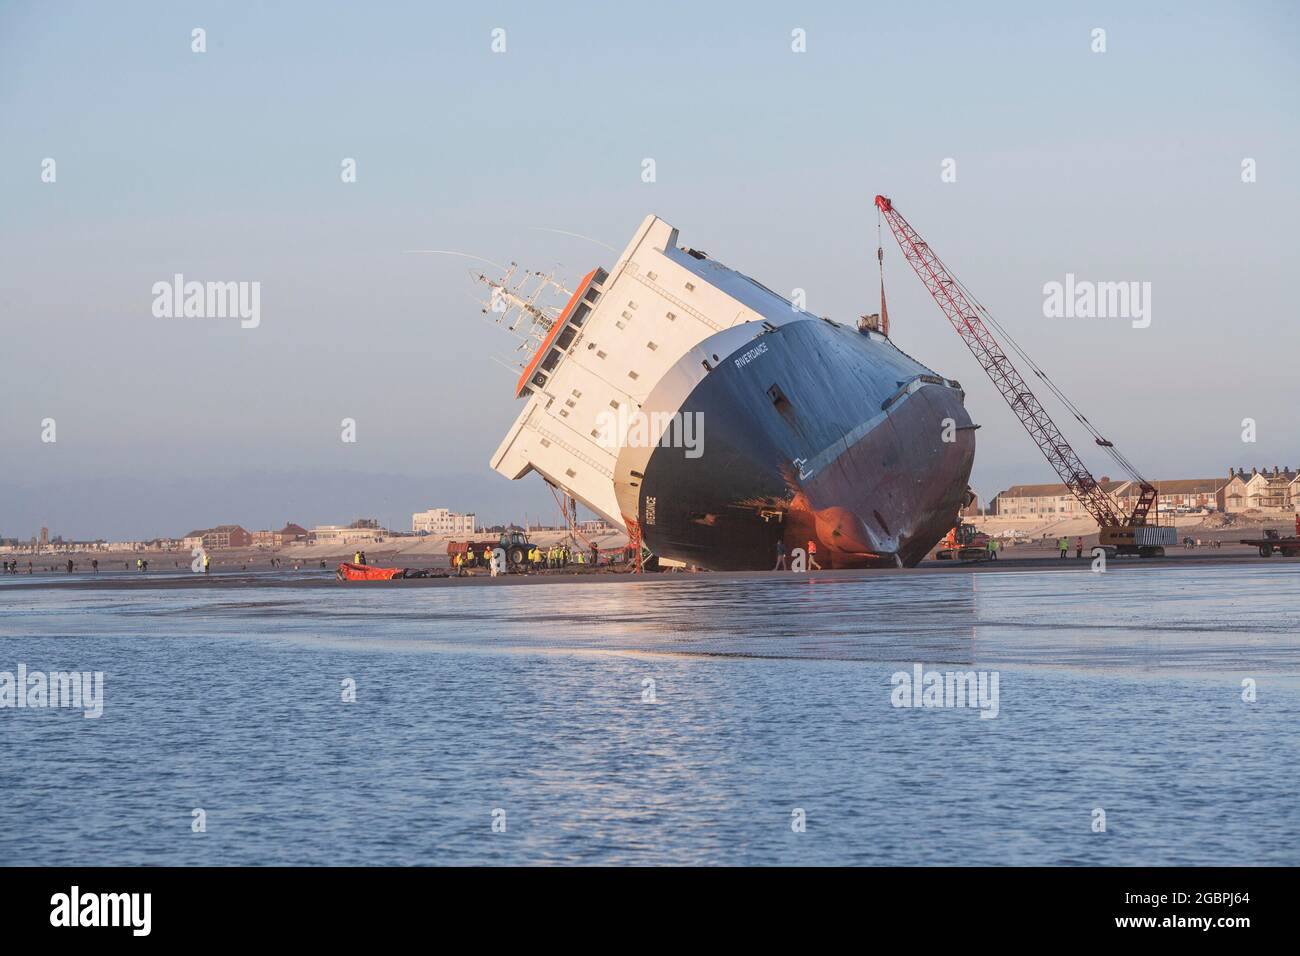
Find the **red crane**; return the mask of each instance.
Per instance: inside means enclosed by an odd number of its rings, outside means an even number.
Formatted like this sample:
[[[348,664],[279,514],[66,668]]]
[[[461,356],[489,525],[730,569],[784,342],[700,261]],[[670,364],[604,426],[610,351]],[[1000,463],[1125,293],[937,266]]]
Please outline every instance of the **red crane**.
[[[874,203],[890,227],[903,254],[1060,478],[1102,528],[1102,544],[1113,543],[1122,551],[1139,551],[1135,527],[1144,526],[1158,491],[1108,442],[951,273],[929,246],[885,197],[877,195]],[[1014,350],[1087,429],[1095,439],[1139,485],[1140,493],[1132,514],[1126,517],[1116,510],[1115,503],[1099,485],[996,340],[981,315],[1002,333]],[[1142,553],[1156,553],[1157,548],[1145,548]]]

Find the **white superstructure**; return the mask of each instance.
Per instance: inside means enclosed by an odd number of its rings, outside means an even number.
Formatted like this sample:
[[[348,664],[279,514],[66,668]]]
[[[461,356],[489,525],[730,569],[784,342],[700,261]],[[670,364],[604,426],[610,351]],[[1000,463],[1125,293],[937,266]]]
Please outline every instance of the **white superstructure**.
[[[607,427],[608,416],[638,410],[657,383],[690,349],[715,333],[747,322],[777,326],[807,315],[761,284],[697,252],[677,247],[678,230],[654,216],[647,216],[609,274],[598,268],[584,278],[519,380],[518,391],[528,402],[490,461],[493,468],[510,479],[521,479],[533,470],[601,516],[621,526],[625,523],[615,494],[614,477],[623,436],[610,442]]]

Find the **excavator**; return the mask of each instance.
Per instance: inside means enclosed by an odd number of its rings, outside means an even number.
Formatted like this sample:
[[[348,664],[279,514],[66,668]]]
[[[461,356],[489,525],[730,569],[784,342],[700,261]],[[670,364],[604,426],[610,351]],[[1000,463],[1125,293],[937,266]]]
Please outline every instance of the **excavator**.
[[[990,313],[951,272],[887,197],[878,195],[874,198],[879,218],[888,224],[905,258],[1063,482],[1094,519],[1099,527],[1099,544],[1107,553],[1148,557],[1163,556],[1165,547],[1176,544],[1175,528],[1148,522],[1158,490],[1103,436]],[[1139,495],[1131,513],[1124,515],[1117,503],[1096,481],[994,336],[991,328],[996,330],[1018,356],[1113,459],[1138,485]],[[883,248],[878,241],[878,258],[881,262],[883,303]]]
[[[988,548],[989,535],[977,531],[974,525],[964,522],[958,522],[939,543],[935,555],[936,560],[980,561],[988,559],[990,555]]]

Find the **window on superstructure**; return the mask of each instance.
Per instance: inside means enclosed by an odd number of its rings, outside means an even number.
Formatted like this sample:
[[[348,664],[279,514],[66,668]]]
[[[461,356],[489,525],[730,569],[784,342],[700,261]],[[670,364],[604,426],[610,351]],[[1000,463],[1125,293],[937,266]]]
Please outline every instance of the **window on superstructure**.
[[[560,350],[567,350],[572,343],[577,334],[576,330],[570,326],[566,326],[561,332],[557,338],[556,345]]]
[[[594,303],[600,296],[600,291],[594,288],[589,288],[584,297],[586,301]]]
[[[695,287],[693,283],[687,282],[685,286],[686,291],[694,291]]]
[[[575,311],[569,322],[575,326],[582,326],[591,310],[589,306],[582,304]]]
[[[608,273],[602,268],[598,268],[595,276],[593,279],[593,283],[602,285],[608,277]]]
[[[635,379],[639,378],[638,372],[633,371],[629,371],[628,375],[630,379]]]
[[[655,342],[651,341],[647,343],[647,348],[651,350],[657,350],[657,346]]]
[[[556,349],[551,349],[542,364],[543,371],[552,371],[558,363],[563,354],[562,352]]]

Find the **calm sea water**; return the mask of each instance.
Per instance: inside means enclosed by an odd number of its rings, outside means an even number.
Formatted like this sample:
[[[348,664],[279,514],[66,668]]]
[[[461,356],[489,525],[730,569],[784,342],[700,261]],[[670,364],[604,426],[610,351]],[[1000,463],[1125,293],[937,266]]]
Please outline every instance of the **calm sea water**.
[[[1300,574],[1294,565],[898,576],[844,580],[788,577],[727,582],[705,576],[596,584],[406,589],[19,590],[0,584],[0,670],[103,670],[106,702],[100,720],[67,710],[0,709],[0,858],[9,864],[421,864],[476,863],[980,864],[1300,864]],[[972,709],[902,709],[891,706],[891,675],[918,662],[928,669],[998,671],[999,715],[988,720]],[[206,833],[191,832],[194,808],[206,811]],[[1242,701],[1244,678],[1256,681],[1257,700]],[[1106,832],[1093,833],[1094,809],[1106,811]],[[341,700],[346,679],[356,681],[356,703]],[[794,810],[804,810],[806,832],[791,830]],[[493,832],[493,811],[504,811],[505,832]]]

